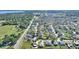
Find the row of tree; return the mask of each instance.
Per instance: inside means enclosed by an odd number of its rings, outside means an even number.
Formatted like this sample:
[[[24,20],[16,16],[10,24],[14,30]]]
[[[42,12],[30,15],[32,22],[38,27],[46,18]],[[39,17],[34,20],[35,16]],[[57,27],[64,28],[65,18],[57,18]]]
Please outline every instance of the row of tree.
[[[34,17],[33,16],[32,14],[3,14],[5,15],[0,15],[0,21],[6,21],[1,24],[4,25],[16,25],[21,28],[26,28],[29,24],[30,20]]]

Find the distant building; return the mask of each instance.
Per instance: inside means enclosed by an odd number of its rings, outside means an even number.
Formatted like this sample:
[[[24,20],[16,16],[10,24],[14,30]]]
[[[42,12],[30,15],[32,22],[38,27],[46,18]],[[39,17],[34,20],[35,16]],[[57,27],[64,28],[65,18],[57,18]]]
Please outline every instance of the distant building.
[[[52,40],[46,40],[46,42],[45,42],[47,46],[49,46],[53,45],[52,42]]]
[[[58,33],[58,37],[63,38],[65,36],[64,33]]]
[[[56,41],[54,41],[53,45],[54,43],[54,46],[56,46],[60,43]]]
[[[65,42],[63,40],[59,42],[59,45],[64,46],[65,44]]]
[[[36,41],[37,39],[37,37],[35,37],[31,40]]]
[[[74,42],[76,50],[77,49],[79,49],[79,40],[78,40]]]
[[[72,37],[75,39],[79,39],[79,35],[74,31],[73,33],[72,31]]]
[[[40,48],[43,48],[44,46],[44,41],[42,39],[39,45]]]
[[[79,45],[79,41],[77,40],[75,41],[74,42],[75,45]]]
[[[67,43],[67,47],[70,49],[73,45],[73,43]]]

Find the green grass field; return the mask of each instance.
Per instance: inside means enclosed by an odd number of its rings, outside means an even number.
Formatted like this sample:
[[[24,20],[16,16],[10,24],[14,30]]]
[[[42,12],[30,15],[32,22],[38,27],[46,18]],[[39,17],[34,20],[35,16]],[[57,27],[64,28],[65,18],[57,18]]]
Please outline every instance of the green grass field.
[[[28,49],[32,48],[31,42],[29,41],[24,40],[22,43],[22,47],[20,48],[24,49]]]
[[[16,34],[16,35],[22,31],[18,31],[18,29],[14,26],[16,25],[6,25],[4,26],[0,26],[0,42],[4,36],[5,35],[7,35]]]
[[[7,34],[8,35],[9,35],[16,32],[17,31],[15,27],[16,26],[11,25],[7,25],[5,26],[1,26],[0,29],[0,36],[3,36]]]

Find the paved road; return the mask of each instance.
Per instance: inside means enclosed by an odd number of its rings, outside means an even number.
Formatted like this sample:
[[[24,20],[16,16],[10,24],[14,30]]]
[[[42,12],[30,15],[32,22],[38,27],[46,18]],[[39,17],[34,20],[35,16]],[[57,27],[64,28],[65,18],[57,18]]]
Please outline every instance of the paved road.
[[[14,46],[14,49],[20,49],[22,45],[21,43],[23,42],[24,37],[25,37],[27,32],[31,26],[34,20],[34,17],[30,22],[29,27],[28,25],[27,30],[26,28],[23,34],[22,34],[20,38],[19,38]]]

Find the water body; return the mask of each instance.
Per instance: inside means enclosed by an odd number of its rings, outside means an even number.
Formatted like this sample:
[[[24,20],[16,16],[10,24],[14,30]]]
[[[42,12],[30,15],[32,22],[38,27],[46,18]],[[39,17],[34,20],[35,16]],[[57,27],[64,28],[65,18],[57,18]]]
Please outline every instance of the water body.
[[[25,11],[22,10],[0,10],[0,14],[4,14],[11,13],[20,13]]]

